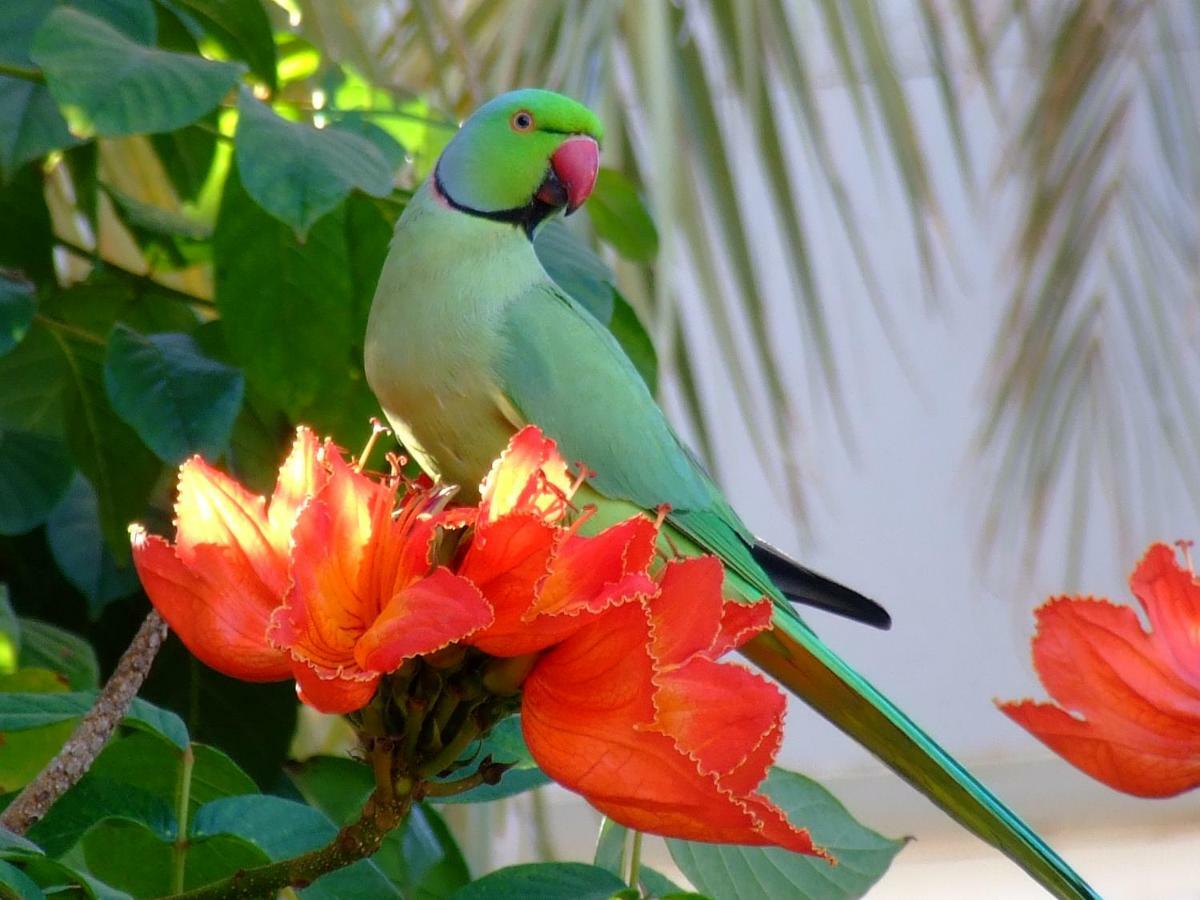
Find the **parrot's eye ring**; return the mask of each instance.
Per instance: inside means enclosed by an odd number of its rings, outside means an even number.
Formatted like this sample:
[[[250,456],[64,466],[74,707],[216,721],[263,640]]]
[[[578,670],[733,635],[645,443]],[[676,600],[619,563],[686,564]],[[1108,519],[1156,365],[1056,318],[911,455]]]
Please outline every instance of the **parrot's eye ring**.
[[[512,116],[510,124],[513,130],[519,132],[527,132],[533,129],[534,121],[532,114],[526,110],[519,110]]]

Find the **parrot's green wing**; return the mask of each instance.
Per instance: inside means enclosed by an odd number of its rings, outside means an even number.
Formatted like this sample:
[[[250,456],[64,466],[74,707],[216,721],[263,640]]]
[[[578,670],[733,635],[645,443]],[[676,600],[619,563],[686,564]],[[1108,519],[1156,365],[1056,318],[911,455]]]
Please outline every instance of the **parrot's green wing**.
[[[586,311],[547,280],[508,306],[502,326],[502,355],[496,362],[501,391],[526,422],[534,423],[555,440],[568,462],[580,461],[596,472],[589,484],[602,495],[652,510],[665,503],[672,507],[667,522],[706,552],[717,554],[729,570],[746,584],[746,597],[768,594],[776,601],[775,627],[747,644],[742,651],[841,729],[847,732],[964,826],[1001,850],[1060,898],[1096,898],[1095,892],[1031,830],[890,701],[829,649],[794,613],[755,559],[752,536],[699,465],[680,442],[638,374],[611,334]]]
[[[627,501],[650,511],[665,503],[670,506],[669,522],[706,551],[717,555],[753,588],[755,596],[768,595],[783,603],[784,598],[752,556],[754,538],[689,451],[681,443],[637,371],[608,330],[570,298],[551,285],[543,285],[509,307],[502,334],[504,350],[499,369],[502,389],[527,422],[535,423],[556,440],[566,461],[584,463],[595,472],[589,483],[605,497]]]

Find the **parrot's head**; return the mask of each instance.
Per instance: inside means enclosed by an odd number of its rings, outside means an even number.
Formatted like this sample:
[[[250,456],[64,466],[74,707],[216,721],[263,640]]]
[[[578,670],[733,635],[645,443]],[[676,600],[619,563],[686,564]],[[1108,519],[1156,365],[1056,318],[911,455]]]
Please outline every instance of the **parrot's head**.
[[[498,96],[475,111],[444,150],[435,168],[434,181],[438,193],[450,206],[470,214],[522,226],[529,236],[550,215],[562,209],[568,216],[585,201],[593,189],[597,174],[602,127],[596,115],[587,107],[563,95],[540,89],[521,89]]]

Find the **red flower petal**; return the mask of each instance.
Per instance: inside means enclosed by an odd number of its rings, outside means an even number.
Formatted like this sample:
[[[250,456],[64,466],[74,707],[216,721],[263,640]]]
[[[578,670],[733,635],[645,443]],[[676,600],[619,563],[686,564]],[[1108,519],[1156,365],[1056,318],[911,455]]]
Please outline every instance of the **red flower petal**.
[[[145,590],[155,606],[193,654],[207,665],[232,677],[253,681],[281,680],[290,676],[290,668],[286,655],[268,645],[265,638],[268,616],[278,600],[266,587],[235,549],[202,544],[193,549],[193,566],[186,565],[167,541],[136,528],[132,535],[133,560]]]
[[[289,454],[280,469],[275,488],[268,506],[268,519],[277,545],[286,548],[297,516],[303,503],[318,492],[328,479],[328,472],[319,457],[320,441],[311,429],[301,426],[296,429],[296,436]]]
[[[534,603],[523,617],[528,623],[545,616],[573,616],[583,612],[598,612],[636,596],[647,596],[658,593],[658,586],[646,572],[654,556],[657,531],[655,523],[643,516],[635,516],[589,537],[570,535],[555,551],[549,575],[538,587]]]
[[[352,712],[365,706],[374,696],[380,677],[377,673],[344,673],[335,677],[323,677],[304,662],[294,662],[292,673],[296,681],[298,695],[303,702],[321,712],[332,714],[342,714]]]
[[[584,795],[598,809],[630,828],[686,839],[758,845],[776,844],[801,853],[818,854],[807,832],[792,827],[781,812],[763,796],[750,793],[739,795],[722,786],[716,773],[706,773],[667,736],[651,728],[655,713],[653,696],[655,667],[650,654],[651,626],[644,603],[629,603],[611,611],[541,657],[523,688],[523,727],[530,750],[541,767],[559,783]]]
[[[263,498],[252,494],[229,476],[210,466],[198,457],[193,457],[180,466],[176,506],[176,553],[185,564],[194,566],[196,547],[203,545],[224,546],[275,595],[281,596],[287,585],[287,548],[286,534],[280,542],[270,528]]]
[[[1037,610],[1038,632],[1033,641],[1034,664],[1045,687],[1059,706],[1029,702],[999,704],[1003,711],[1078,768],[1117,789],[1141,796],[1168,796],[1200,784],[1200,680],[1196,676],[1197,631],[1200,627],[1200,591],[1191,575],[1179,568],[1171,549],[1161,544],[1152,546],[1131,577],[1131,586],[1149,615],[1153,630],[1148,634],[1132,608],[1089,598],[1056,598]]]
[[[440,567],[433,574],[410,585],[397,594],[359,640],[354,652],[357,662],[363,669],[390,673],[408,658],[433,652],[460,640],[490,623],[493,617],[491,606],[471,582]]]
[[[1148,613],[1155,643],[1159,646],[1162,657],[1173,662],[1174,668],[1200,692],[1200,586],[1193,575],[1179,566],[1174,550],[1160,542],[1151,547],[1131,577],[1131,588]]]
[[[780,691],[762,677],[736,664],[719,663],[697,656],[683,665],[656,676],[654,702],[656,709],[655,728],[673,739],[681,751],[695,759],[702,772],[730,773],[739,768],[755,748],[777,729],[786,709],[786,699]],[[757,787],[767,773],[764,766],[747,790]]]
[[[484,540],[479,556],[474,544],[460,571],[477,584],[496,611],[496,621],[469,642],[495,656],[517,656],[547,648],[573,634],[605,609],[658,591],[657,585],[646,572],[654,552],[656,525],[645,517],[634,517],[588,538],[570,534],[563,540],[555,529],[530,516],[508,516],[491,524],[478,526],[475,541]],[[497,577],[490,576],[489,566],[503,573]]]
[[[708,653],[717,639],[725,603],[721,593],[724,575],[720,561],[714,557],[706,556],[669,561],[660,576],[661,593],[651,605],[654,642],[652,655],[662,666],[679,665],[697,654]]]
[[[1130,744],[1114,737],[1098,726],[1075,718],[1054,705],[1023,701],[999,704],[1002,711],[1037,737],[1053,751],[1094,778],[1120,791],[1143,797],[1169,797],[1200,786],[1200,734],[1188,745],[1180,745],[1178,756],[1148,748],[1141,742]]]
[[[513,511],[533,513],[553,524],[565,515],[573,482],[555,443],[534,426],[526,426],[511,439],[507,448],[495,462],[480,488],[480,518],[493,521]]]
[[[1150,739],[1182,728],[1193,731],[1200,729],[1200,692],[1181,679],[1142,628],[1133,609],[1098,600],[1058,598],[1037,610],[1039,630],[1033,642],[1034,665],[1050,695],[1066,708],[1077,711],[1099,724],[1105,723],[1128,734],[1129,739]]]

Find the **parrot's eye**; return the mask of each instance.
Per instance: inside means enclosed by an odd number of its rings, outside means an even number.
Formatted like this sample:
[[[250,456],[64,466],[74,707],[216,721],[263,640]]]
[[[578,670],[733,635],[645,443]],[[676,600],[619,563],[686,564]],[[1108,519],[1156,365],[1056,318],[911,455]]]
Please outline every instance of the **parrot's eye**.
[[[520,110],[513,115],[511,121],[511,127],[516,131],[521,132],[525,132],[529,131],[533,128],[534,122],[532,114],[525,110]]]

